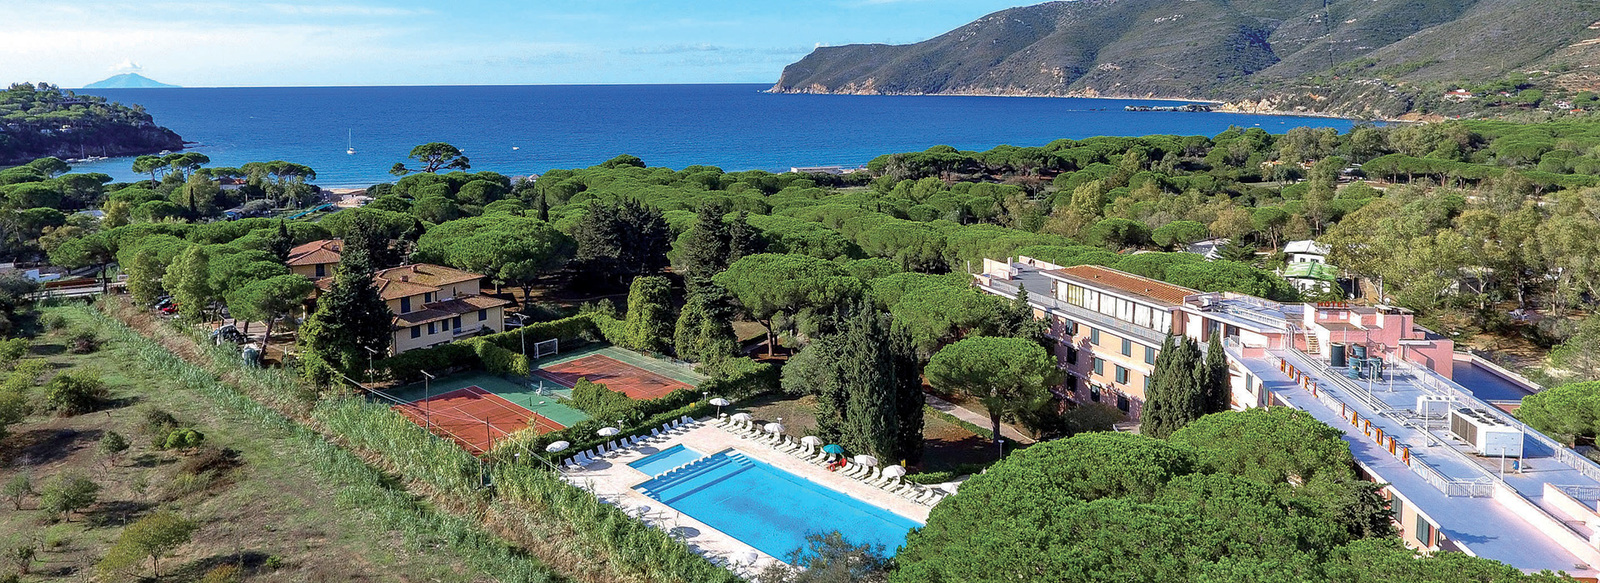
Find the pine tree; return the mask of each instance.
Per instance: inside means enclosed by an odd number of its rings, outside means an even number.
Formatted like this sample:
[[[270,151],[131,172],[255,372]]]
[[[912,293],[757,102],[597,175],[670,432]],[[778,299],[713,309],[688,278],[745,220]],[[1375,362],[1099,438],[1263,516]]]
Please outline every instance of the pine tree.
[[[671,305],[671,289],[669,280],[661,276],[635,277],[630,288],[625,324],[627,349],[649,352],[666,352],[672,347],[673,333],[673,317]]]
[[[137,251],[131,263],[123,268],[128,272],[127,288],[134,301],[141,306],[151,306],[165,291],[162,285],[162,279],[165,273],[165,266],[161,264],[156,251],[149,249]]]
[[[331,372],[353,373],[364,369],[371,351],[381,355],[386,353],[392,340],[392,315],[373,282],[374,270],[366,261],[366,253],[343,253],[330,288],[318,298],[316,309],[300,332],[302,353],[307,362],[306,376],[316,381],[326,381]]]
[[[740,211],[733,221],[728,224],[727,229],[729,241],[727,263],[730,264],[744,257],[761,253],[765,248],[759,232],[748,223],[748,212]]]
[[[1202,414],[1225,412],[1231,410],[1231,387],[1230,376],[1225,353],[1218,334],[1212,334],[1202,366],[1205,371],[1205,398]]]
[[[1204,371],[1197,344],[1190,338],[1169,336],[1164,343],[1156,364],[1141,416],[1141,434],[1163,439],[1204,414],[1204,389],[1200,381]]]
[[[626,283],[630,277],[657,273],[668,264],[666,252],[672,243],[670,230],[661,211],[636,200],[631,199],[613,203],[592,203],[570,233],[578,246],[575,258],[582,263],[585,270],[613,283]]]
[[[709,283],[711,277],[727,268],[729,260],[729,250],[730,240],[727,226],[721,217],[724,213],[722,207],[714,203],[709,203],[702,206],[698,214],[696,223],[691,229],[679,253],[676,271],[683,275],[686,283],[693,289]]]
[[[997,321],[999,325],[998,335],[1025,339],[1035,342],[1048,349],[1052,349],[1052,343],[1047,336],[1050,326],[1043,320],[1037,318],[1028,300],[1028,292],[1025,286],[1019,285],[1018,292],[1011,301],[1006,303]]]

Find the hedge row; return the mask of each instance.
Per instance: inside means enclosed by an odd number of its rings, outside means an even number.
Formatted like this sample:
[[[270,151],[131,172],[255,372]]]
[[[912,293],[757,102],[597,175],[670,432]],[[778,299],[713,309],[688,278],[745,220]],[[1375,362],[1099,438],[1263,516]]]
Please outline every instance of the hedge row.
[[[747,357],[740,357],[725,360],[717,365],[707,365],[702,367],[703,371],[709,373],[710,378],[699,385],[696,390],[733,401],[738,401],[775,391],[779,388],[780,368],[770,363],[759,362]]]
[[[406,352],[374,362],[375,369],[398,381],[409,382],[420,380],[422,369],[434,374],[447,373],[463,370],[482,369],[494,373],[527,376],[531,371],[531,366],[522,353],[523,345],[522,336],[526,335],[529,342],[557,339],[566,344],[581,344],[600,340],[600,332],[588,313],[554,321],[533,323],[517,329]]]

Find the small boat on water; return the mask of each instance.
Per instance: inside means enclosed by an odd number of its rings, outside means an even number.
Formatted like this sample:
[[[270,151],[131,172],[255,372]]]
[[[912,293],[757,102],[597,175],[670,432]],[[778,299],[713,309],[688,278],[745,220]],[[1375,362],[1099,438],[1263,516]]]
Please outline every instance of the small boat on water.
[[[353,130],[347,130],[347,140],[348,144],[347,149],[347,155],[353,155],[357,153],[353,146]]]

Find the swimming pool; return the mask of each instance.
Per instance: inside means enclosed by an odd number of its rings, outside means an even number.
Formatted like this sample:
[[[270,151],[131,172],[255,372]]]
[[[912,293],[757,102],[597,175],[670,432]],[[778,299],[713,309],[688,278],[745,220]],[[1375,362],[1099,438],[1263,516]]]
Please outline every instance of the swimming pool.
[[[680,444],[669,448],[628,464],[631,467],[653,477],[674,468],[688,463],[705,456]]]
[[[917,522],[877,507],[731,450],[724,450],[673,474],[653,479],[635,487],[640,492],[780,560],[786,560],[789,554],[805,545],[805,535],[839,531],[854,544],[882,544],[891,555],[903,544],[909,531],[920,526]]]

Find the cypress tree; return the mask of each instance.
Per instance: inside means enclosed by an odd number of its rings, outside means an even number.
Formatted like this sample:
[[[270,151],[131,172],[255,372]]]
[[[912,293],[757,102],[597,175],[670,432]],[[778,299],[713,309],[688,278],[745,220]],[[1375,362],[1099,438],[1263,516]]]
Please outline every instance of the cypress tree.
[[[764,247],[759,232],[748,223],[748,212],[740,211],[733,221],[728,224],[727,231],[729,239],[727,264],[730,264],[744,257],[761,253]]]
[[[333,370],[347,374],[365,369],[370,349],[380,356],[386,353],[392,340],[392,314],[373,282],[374,270],[367,262],[365,252],[342,254],[331,287],[318,298],[316,309],[301,331],[300,341],[307,366],[306,375],[316,381],[326,381]]]
[[[1204,390],[1200,376],[1204,374],[1197,343],[1186,337],[1174,337],[1169,334],[1158,357],[1141,416],[1141,434],[1163,439],[1203,414]]]
[[[365,213],[356,215],[347,228],[342,240],[341,265],[343,258],[356,256],[368,271],[394,266],[398,262],[391,252],[389,234],[385,232],[375,216]]]
[[[1206,414],[1231,411],[1231,385],[1226,356],[1218,335],[1213,334],[1210,340],[1202,367],[1205,372],[1205,402],[1201,413]]]
[[[672,347],[673,333],[673,316],[670,304],[671,290],[669,281],[663,276],[636,277],[631,284],[625,323],[627,348],[649,352],[666,352]]]
[[[674,346],[679,358],[697,362],[713,363],[737,353],[739,348],[736,336],[727,315],[729,310],[725,305],[717,306],[719,299],[718,292],[721,288],[711,283],[689,297],[676,323],[674,338]],[[721,299],[725,299],[726,292],[721,292]]]
[[[728,229],[722,218],[723,211],[720,205],[709,203],[702,206],[698,213],[696,224],[692,227],[679,252],[677,271],[683,275],[687,284],[693,289],[708,284],[711,277],[727,268],[729,260],[730,239]]]
[[[268,245],[271,253],[281,262],[287,261],[294,245],[292,237],[287,227],[286,220],[280,219],[276,232],[269,238]]]
[[[818,423],[820,436],[853,450],[869,452],[888,464],[902,460],[916,461],[921,455],[923,420],[923,401],[920,376],[909,336],[893,328],[889,317],[873,308],[867,301],[855,305],[841,323],[837,332],[819,340],[806,349],[818,351],[811,363],[823,369],[814,375],[819,381]]]

